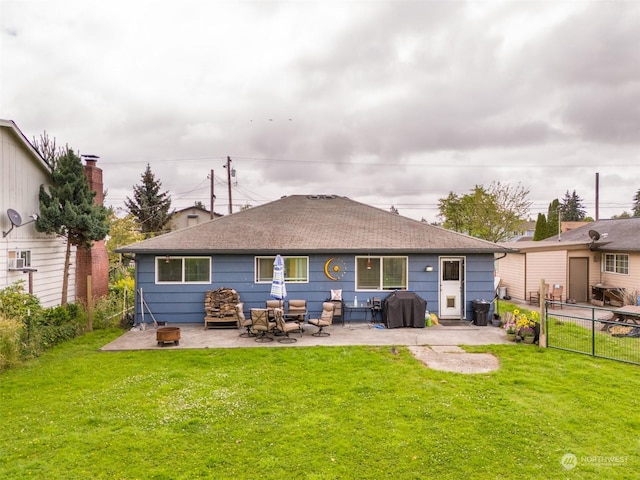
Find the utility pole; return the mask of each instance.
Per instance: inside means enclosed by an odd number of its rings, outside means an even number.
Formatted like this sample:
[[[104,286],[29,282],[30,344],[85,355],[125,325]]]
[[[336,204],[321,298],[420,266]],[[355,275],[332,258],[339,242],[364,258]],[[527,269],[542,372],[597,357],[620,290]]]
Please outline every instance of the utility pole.
[[[598,221],[599,219],[599,172],[596,172],[595,181],[595,220]]]
[[[229,156],[228,155],[226,165],[223,167],[227,169],[228,185],[228,189],[229,209],[229,214],[232,214],[232,203],[231,182],[231,160]]]
[[[562,210],[559,205],[558,210],[558,241],[561,241],[562,239],[561,220]]]
[[[211,220],[213,220],[213,204],[215,203],[216,197],[215,193],[213,193],[213,183],[214,185],[213,176],[213,169],[211,169],[211,173],[209,174],[209,178],[211,181],[211,188],[210,186],[211,194],[211,198],[210,196],[211,204],[211,211],[210,216],[211,214]]]

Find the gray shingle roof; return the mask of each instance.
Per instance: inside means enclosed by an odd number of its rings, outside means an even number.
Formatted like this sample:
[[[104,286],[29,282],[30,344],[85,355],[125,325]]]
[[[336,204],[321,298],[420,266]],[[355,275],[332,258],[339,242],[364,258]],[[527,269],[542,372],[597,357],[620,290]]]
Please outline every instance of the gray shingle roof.
[[[269,203],[130,245],[116,250],[122,253],[170,254],[175,253],[207,254],[214,253],[302,253],[351,252],[392,253],[437,252],[442,254],[455,253],[481,253],[504,252],[509,250],[502,246],[411,219],[354,201],[346,197],[331,195],[292,195]]]
[[[584,241],[586,244],[592,242],[588,231],[593,230],[600,234],[600,239],[594,243],[598,250],[609,251],[640,251],[640,217],[599,220],[578,228],[562,233],[561,237],[562,241],[573,242]],[[556,236],[545,241],[558,241],[558,237]]]
[[[589,232],[593,230],[600,235],[600,239],[593,243],[593,248],[601,251],[622,252],[640,252],[640,217],[600,220],[562,233],[560,239],[557,235],[541,241],[532,242],[504,243],[502,245],[523,251],[532,249],[537,250],[552,250],[591,245],[592,241]]]

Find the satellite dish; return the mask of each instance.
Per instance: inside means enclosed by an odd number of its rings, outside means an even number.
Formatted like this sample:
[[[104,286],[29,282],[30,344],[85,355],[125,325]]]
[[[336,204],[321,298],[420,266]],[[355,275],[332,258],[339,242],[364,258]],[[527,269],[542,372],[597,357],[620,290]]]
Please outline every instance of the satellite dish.
[[[7,211],[7,215],[9,219],[13,226],[20,227],[22,223],[22,220],[20,215],[17,211],[10,208]]]
[[[589,230],[588,232],[589,236],[594,242],[599,240],[600,238],[600,234],[595,230]]]

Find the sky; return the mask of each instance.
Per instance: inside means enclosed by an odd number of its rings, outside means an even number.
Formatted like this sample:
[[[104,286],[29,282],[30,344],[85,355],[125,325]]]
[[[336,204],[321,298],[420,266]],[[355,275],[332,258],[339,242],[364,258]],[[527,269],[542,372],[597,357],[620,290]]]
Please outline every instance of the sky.
[[[46,133],[81,154],[99,155],[107,196],[104,203],[121,211],[148,165],[177,210],[199,202],[210,207],[210,171],[214,171],[215,212],[229,213],[227,158],[231,158],[232,211],[296,194],[336,194],[384,209],[394,206],[402,216],[437,221],[439,199],[496,182],[528,189],[532,219],[546,211],[551,201],[575,190],[589,215],[595,217],[597,173],[599,180],[599,218],[630,211],[640,186],[640,0],[502,1],[218,1],[214,0],[144,1],[0,0],[0,118],[14,121],[29,140]]]

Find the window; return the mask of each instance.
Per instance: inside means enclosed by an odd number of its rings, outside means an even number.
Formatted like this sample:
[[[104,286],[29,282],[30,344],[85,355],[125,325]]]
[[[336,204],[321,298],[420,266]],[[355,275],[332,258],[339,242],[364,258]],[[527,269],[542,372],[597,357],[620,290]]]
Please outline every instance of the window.
[[[8,270],[16,269],[20,269],[27,268],[31,267],[31,252],[28,250],[17,250],[13,251],[8,251]]]
[[[211,261],[210,257],[168,257],[156,257],[156,283],[211,283]]]
[[[285,282],[290,283],[304,283],[308,282],[308,257],[283,257],[285,266]],[[275,260],[275,256],[270,257],[256,257],[255,275],[256,283],[268,283],[272,282],[273,276],[273,264]]]
[[[628,254],[605,254],[604,263],[604,271],[610,273],[629,274],[629,258]]]
[[[386,290],[407,289],[408,283],[408,257],[367,257],[356,257],[356,290]]]

